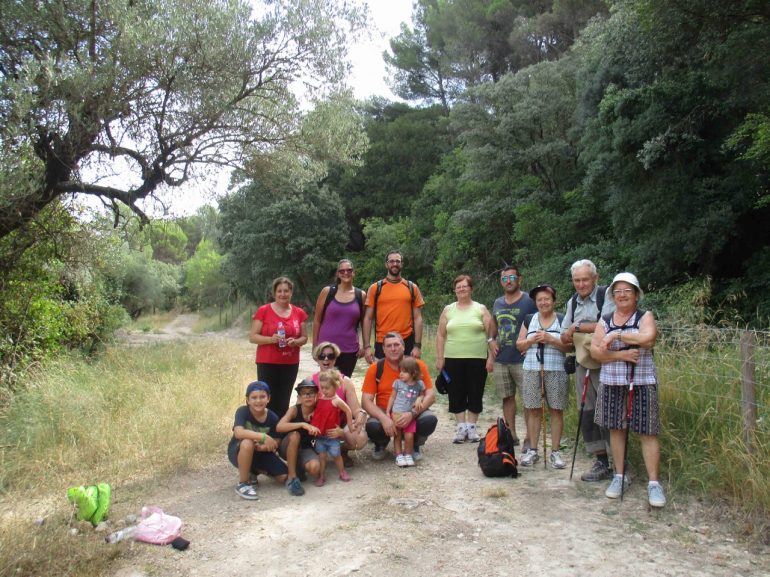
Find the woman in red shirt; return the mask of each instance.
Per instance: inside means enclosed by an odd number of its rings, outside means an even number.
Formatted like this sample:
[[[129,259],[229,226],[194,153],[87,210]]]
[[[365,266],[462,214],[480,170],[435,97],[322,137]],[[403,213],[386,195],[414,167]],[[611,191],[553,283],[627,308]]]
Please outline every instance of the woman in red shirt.
[[[293,386],[298,374],[299,360],[299,350],[308,340],[306,321],[308,317],[304,310],[291,304],[293,289],[293,282],[285,277],[277,277],[272,284],[273,302],[261,306],[253,316],[249,339],[251,343],[257,344],[256,359],[258,379],[269,384],[272,393],[268,407],[281,417],[288,408]]]

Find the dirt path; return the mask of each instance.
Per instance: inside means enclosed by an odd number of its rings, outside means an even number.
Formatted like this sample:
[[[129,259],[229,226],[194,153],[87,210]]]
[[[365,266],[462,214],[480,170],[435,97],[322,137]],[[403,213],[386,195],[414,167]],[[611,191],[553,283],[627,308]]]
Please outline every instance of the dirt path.
[[[179,575],[203,577],[293,575],[320,576],[356,575],[378,577],[405,575],[469,576],[526,575],[614,577],[621,575],[663,576],[686,575],[744,577],[770,574],[769,548],[743,542],[698,503],[673,494],[664,511],[647,511],[645,480],[634,481],[623,503],[604,498],[605,485],[569,481],[569,469],[521,468],[518,479],[485,479],[476,465],[475,444],[452,445],[453,426],[442,398],[435,406],[440,425],[425,447],[425,458],[414,468],[398,469],[391,459],[375,463],[368,448],[357,453],[349,484],[331,478],[322,489],[305,482],[306,496],[292,498],[282,485],[260,478],[260,501],[244,501],[234,493],[236,474],[224,455],[201,470],[161,481],[147,500],[184,519],[184,536],[193,543],[186,552],[138,543],[118,543],[127,550],[113,576],[127,577]],[[308,374],[316,368],[305,346],[300,374]],[[481,417],[484,431],[500,410],[489,406]],[[579,455],[575,477],[589,462]]]

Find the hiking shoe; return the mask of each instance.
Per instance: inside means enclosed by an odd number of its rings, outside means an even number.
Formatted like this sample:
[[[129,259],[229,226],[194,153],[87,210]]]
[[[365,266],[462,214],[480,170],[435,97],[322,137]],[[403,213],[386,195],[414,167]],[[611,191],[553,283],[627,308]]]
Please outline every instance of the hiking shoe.
[[[531,466],[539,460],[539,455],[537,451],[538,450],[530,449],[521,457],[520,464],[522,466]]]
[[[305,491],[299,479],[295,477],[286,482],[286,486],[288,491],[290,495],[295,496],[301,496],[305,494]]]
[[[372,454],[372,458],[377,461],[380,461],[384,459],[386,455],[385,452],[385,447],[381,446],[375,444]]]
[[[608,466],[608,465],[597,459],[593,464],[590,470],[584,472],[581,476],[581,480],[587,482],[596,482],[609,479],[612,477],[612,472]]]
[[[467,437],[468,432],[465,423],[459,423],[457,426],[456,432],[452,442],[455,444],[460,444],[464,443]]]
[[[550,455],[550,460],[551,466],[555,469],[565,469],[566,465],[559,451],[552,451]]]
[[[406,454],[404,455],[406,466],[408,467],[415,466],[415,462],[413,456],[410,454]]]
[[[395,459],[395,461],[398,467],[406,467],[407,465],[406,456],[403,454],[398,454]]]
[[[248,483],[239,483],[236,487],[236,493],[242,498],[248,500],[257,500],[260,499],[254,486]]]
[[[469,442],[476,443],[480,441],[480,437],[477,431],[475,424],[468,424],[466,430],[466,435]]]
[[[658,508],[664,507],[666,503],[666,498],[662,487],[658,482],[652,482],[648,484],[648,501],[650,506]]]
[[[413,461],[417,462],[423,459],[423,455],[421,449],[421,447],[415,446],[414,450],[412,454]]]
[[[619,474],[615,474],[610,485],[608,487],[605,492],[605,496],[611,499],[615,499],[620,497],[622,492],[621,485],[623,482],[623,477]],[[624,484],[625,486],[625,490],[627,490],[630,484],[630,479],[626,475]]]

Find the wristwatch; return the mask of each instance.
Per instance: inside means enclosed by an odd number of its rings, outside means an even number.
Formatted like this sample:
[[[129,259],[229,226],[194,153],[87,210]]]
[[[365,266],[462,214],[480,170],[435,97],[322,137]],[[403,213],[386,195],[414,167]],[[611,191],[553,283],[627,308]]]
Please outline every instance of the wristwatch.
[[[575,332],[581,332],[581,330],[582,322],[584,321],[580,320],[582,321],[578,321],[575,328]]]

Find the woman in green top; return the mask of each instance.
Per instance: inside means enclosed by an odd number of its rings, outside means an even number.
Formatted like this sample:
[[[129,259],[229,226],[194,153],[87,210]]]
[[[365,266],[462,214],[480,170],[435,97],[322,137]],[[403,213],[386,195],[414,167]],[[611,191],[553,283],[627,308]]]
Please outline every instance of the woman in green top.
[[[453,443],[462,443],[466,441],[478,442],[480,437],[476,429],[476,423],[482,408],[482,400],[487,374],[493,370],[494,354],[492,347],[494,328],[492,316],[484,305],[472,300],[473,282],[469,275],[461,275],[452,281],[457,302],[447,305],[442,312],[439,323],[436,347],[437,361],[436,365],[439,372],[446,371],[448,379],[449,412],[456,414],[457,428]]]

